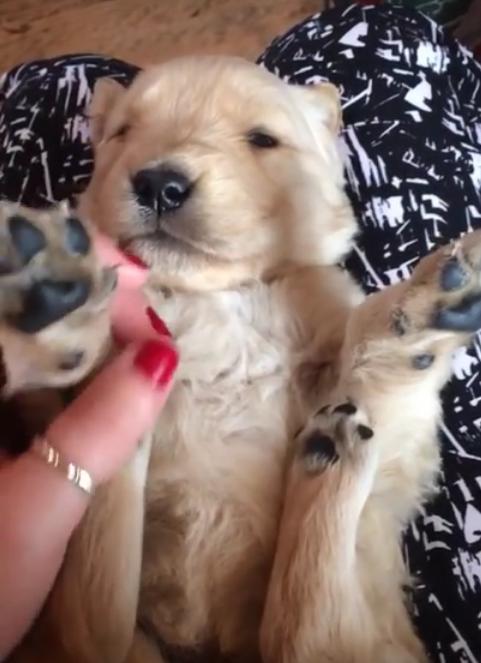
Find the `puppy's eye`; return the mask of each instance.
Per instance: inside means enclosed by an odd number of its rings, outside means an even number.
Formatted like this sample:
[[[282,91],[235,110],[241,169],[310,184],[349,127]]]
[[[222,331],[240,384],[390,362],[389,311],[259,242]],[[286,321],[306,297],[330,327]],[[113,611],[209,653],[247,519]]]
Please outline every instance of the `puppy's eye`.
[[[279,140],[273,136],[263,131],[259,130],[253,130],[248,133],[247,138],[249,144],[255,147],[260,148],[267,149],[271,149],[279,146]]]
[[[110,140],[115,139],[121,139],[125,138],[131,127],[127,124],[123,124],[125,125],[121,125],[110,137]]]

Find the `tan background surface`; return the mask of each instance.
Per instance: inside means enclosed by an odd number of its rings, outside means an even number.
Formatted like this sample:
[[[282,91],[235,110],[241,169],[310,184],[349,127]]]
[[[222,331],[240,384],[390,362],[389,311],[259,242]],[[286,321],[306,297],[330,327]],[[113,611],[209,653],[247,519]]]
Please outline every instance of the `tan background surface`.
[[[262,51],[272,38],[308,15],[317,12],[323,0],[0,0],[0,71],[20,62],[30,59],[81,51],[106,53],[140,64],[155,62],[180,54],[195,52],[226,52],[253,58]]]

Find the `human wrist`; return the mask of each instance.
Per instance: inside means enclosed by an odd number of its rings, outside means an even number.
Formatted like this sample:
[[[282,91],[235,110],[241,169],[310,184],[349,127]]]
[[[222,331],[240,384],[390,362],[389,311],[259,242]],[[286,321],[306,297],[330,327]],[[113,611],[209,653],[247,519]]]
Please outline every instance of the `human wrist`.
[[[53,446],[45,436],[37,436],[32,443],[30,450],[38,459],[62,476],[79,490],[89,497],[93,495],[95,488],[93,479],[89,472],[84,468],[74,463],[69,459],[63,456],[61,452]]]
[[[1,468],[1,498],[4,514],[2,518],[3,525],[2,531],[12,531],[14,538],[25,538],[25,545],[37,546],[37,537],[51,537],[61,546],[66,544],[72,532],[80,521],[90,501],[88,496],[67,481],[62,476],[28,451],[16,459],[5,463]],[[11,519],[10,528],[4,519]]]

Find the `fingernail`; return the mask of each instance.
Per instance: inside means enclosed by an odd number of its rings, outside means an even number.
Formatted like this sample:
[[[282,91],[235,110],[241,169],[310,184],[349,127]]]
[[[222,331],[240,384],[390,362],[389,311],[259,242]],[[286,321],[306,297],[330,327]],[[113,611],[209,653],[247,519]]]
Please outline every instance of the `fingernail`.
[[[148,307],[146,310],[146,313],[154,330],[160,334],[165,336],[172,337],[171,333],[163,321],[156,313],[152,307]]]
[[[147,266],[142,259],[135,255],[131,253],[127,252],[123,252],[123,255],[133,264],[143,269],[147,269]]]
[[[135,357],[134,364],[139,371],[152,382],[155,387],[160,388],[166,387],[171,381],[178,364],[178,354],[173,346],[155,341],[146,341],[142,346]]]

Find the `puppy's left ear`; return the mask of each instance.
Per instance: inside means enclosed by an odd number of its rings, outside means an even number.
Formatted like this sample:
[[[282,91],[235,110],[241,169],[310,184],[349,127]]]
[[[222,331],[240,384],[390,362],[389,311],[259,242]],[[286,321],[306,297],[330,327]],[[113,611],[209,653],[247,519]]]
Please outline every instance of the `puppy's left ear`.
[[[338,134],[342,127],[342,113],[340,97],[338,90],[333,84],[323,82],[315,85],[301,86],[296,87],[296,91],[301,95],[304,113],[309,124],[314,131],[316,126],[322,125],[334,134]]]
[[[91,101],[89,106],[88,113],[90,121],[90,127],[91,139],[94,146],[100,143],[105,137],[105,132],[108,115],[119,99],[126,94],[126,89],[116,80],[112,78],[101,78],[95,84]]]

